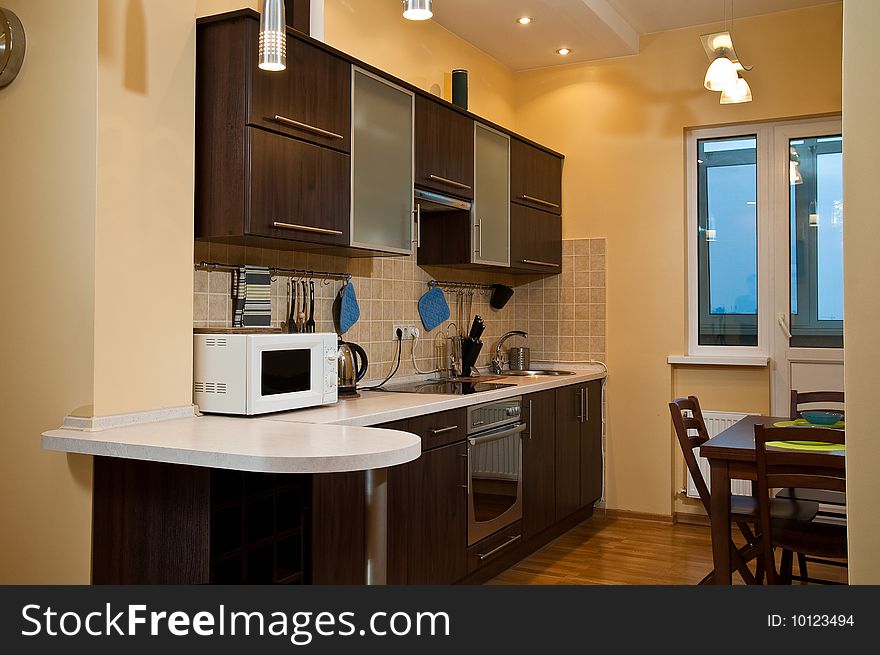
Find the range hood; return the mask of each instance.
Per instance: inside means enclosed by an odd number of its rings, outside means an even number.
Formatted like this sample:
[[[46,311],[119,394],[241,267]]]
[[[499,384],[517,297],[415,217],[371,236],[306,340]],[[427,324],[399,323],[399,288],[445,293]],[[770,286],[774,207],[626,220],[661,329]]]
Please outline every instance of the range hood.
[[[470,201],[463,200],[442,194],[421,189],[415,187],[414,194],[414,199],[422,212],[458,210],[470,211],[472,204]]]

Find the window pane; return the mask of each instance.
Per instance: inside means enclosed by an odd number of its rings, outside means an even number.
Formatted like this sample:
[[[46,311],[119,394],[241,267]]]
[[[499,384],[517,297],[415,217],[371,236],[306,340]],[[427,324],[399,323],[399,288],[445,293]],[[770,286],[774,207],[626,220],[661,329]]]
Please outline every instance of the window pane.
[[[843,258],[842,141],[840,136],[798,139],[790,142],[791,175],[792,285],[792,346],[809,347],[842,347],[843,293]]]
[[[837,153],[818,155],[817,168],[818,247],[817,257],[818,293],[818,317],[820,321],[833,320],[843,320],[843,207],[842,184],[842,153]]]
[[[753,135],[722,139],[698,141],[698,194],[700,302],[699,344],[704,345],[757,345],[757,192],[756,139]]]

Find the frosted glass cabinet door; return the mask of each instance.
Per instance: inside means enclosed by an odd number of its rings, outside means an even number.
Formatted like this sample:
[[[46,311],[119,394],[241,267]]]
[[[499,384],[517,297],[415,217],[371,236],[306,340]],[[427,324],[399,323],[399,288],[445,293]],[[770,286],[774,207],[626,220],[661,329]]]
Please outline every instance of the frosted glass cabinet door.
[[[479,124],[475,124],[475,165],[474,200],[472,208],[473,254],[473,262],[503,266],[509,266],[510,238],[509,222],[510,177],[509,170],[510,148],[510,140],[508,136]]]
[[[352,246],[374,250],[405,254],[411,254],[413,235],[413,94],[361,70],[353,69],[352,152]]]

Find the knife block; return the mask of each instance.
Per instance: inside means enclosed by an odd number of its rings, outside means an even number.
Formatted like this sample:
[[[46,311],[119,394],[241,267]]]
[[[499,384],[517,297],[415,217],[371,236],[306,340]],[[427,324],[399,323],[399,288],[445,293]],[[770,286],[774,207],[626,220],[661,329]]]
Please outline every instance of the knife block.
[[[477,360],[483,345],[482,341],[473,339],[469,337],[462,340],[462,376],[469,376]]]

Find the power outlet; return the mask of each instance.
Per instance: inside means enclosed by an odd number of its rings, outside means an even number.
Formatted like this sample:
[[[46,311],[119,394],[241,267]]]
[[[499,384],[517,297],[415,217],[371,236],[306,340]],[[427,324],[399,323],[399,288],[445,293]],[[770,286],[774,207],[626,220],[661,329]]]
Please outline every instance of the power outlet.
[[[393,325],[391,337],[394,341],[397,339],[397,331],[399,328],[402,332],[402,340],[412,340],[414,337],[413,331],[417,329],[417,326],[413,325]]]

